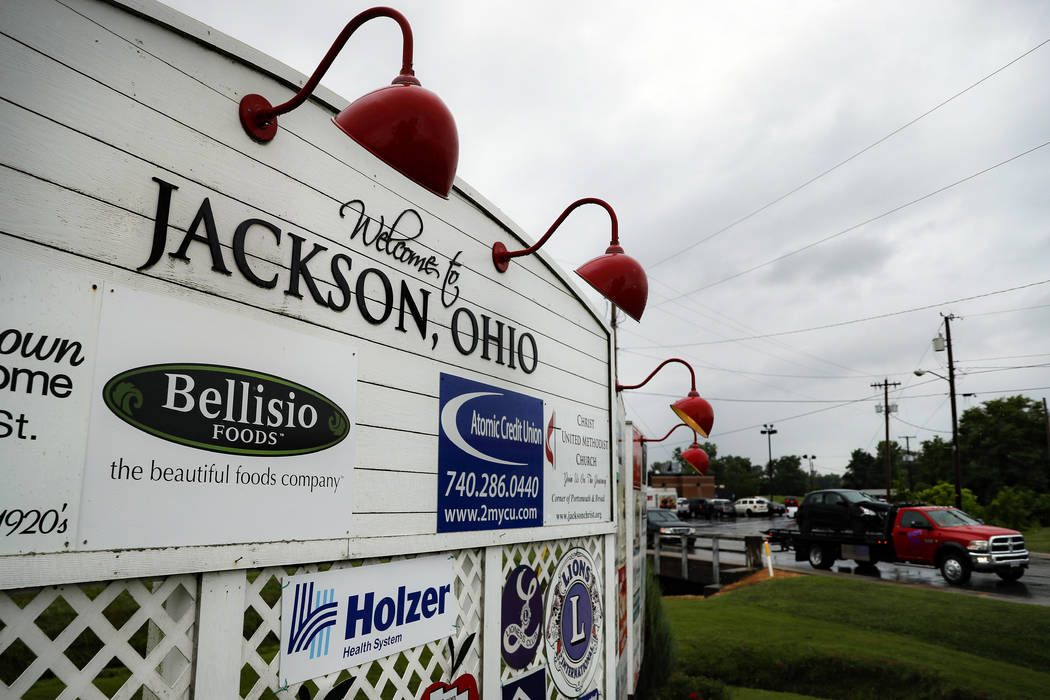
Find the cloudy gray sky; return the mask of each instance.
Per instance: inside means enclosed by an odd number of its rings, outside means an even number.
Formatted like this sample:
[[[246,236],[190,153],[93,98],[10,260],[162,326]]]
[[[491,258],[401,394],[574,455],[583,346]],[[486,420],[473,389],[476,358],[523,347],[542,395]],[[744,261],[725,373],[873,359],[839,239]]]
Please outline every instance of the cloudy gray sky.
[[[884,431],[875,382],[894,381],[891,440],[951,438],[947,383],[931,375],[914,377],[917,367],[947,374],[945,353],[932,351],[930,340],[944,330],[941,314],[951,314],[958,382],[959,412],[986,400],[1018,393],[1040,400],[1050,391],[1050,42],[1050,2],[965,2],[602,2],[466,0],[395,0],[414,28],[416,75],[448,104],[458,123],[461,147],[458,175],[537,238],[572,200],[591,195],[610,201],[618,215],[623,246],[648,270],[650,300],[641,324],[625,319],[619,337],[621,382],[640,382],[660,360],[678,355],[695,366],[699,391],[715,406],[713,440],[721,453],[743,455],[762,465],[768,456],[762,424],[774,423],[773,455],[815,454],[817,471],[841,473],[853,449],[874,450]],[[369,5],[343,2],[167,0],[167,4],[309,75],[346,21]],[[400,36],[393,22],[376,21],[356,33],[323,82],[348,100],[388,83],[400,65]],[[626,399],[630,417],[656,438],[677,422],[666,405],[688,389],[685,369],[671,366]],[[609,219],[597,206],[576,211],[546,248],[569,271],[605,249]],[[651,461],[688,442],[683,429],[650,450]]]

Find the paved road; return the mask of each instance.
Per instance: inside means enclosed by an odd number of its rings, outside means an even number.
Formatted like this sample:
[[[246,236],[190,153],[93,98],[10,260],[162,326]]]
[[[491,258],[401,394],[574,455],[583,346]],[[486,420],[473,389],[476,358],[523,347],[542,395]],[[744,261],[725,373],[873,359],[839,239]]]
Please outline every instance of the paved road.
[[[974,573],[967,585],[954,587],[945,582],[936,568],[880,562],[874,567],[857,567],[853,561],[837,561],[830,575],[851,576],[957,591],[1001,599],[1050,606],[1050,555],[1031,555],[1030,567],[1018,582],[1004,582],[994,574]],[[784,517],[764,518],[742,518],[731,521],[715,521],[697,520],[689,521],[701,535],[714,532],[737,535],[758,534],[769,528],[795,527],[793,520]],[[795,569],[812,573],[817,572],[806,562],[795,562],[793,551],[779,551],[775,545],[772,549],[774,567],[785,569]],[[724,553],[722,558],[725,564],[743,563],[743,557]],[[700,551],[695,556],[710,559],[709,552]]]

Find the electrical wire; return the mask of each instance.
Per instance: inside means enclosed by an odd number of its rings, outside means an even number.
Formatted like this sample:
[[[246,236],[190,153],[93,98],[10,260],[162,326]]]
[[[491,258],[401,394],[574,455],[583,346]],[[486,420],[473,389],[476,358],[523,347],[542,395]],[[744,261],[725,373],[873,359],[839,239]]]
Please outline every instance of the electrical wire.
[[[890,416],[895,420],[911,427],[931,432],[938,433],[947,434],[951,434],[951,430],[947,431],[935,429],[924,426],[918,425],[907,421],[896,416]]]
[[[886,217],[946,191],[1050,145],[1048,141],[1006,159],[912,200],[899,205],[865,220],[803,246],[736,273],[686,292],[671,300],[692,295],[722,284],[786,259],[863,227],[868,224]]]
[[[1040,304],[1031,306],[1000,310],[968,314],[969,317],[975,317],[992,315],[1037,309],[1050,307],[1050,304]]]
[[[912,313],[997,295],[1029,288],[1050,283],[1050,279],[966,297],[865,317],[806,328],[742,337],[692,343],[624,347],[620,350],[633,350],[663,348],[679,348],[718,344],[790,335],[834,328]]]
[[[1050,353],[1037,353],[1035,354],[1019,355],[969,359],[959,359],[955,361],[958,363],[964,363],[988,361],[992,361],[1016,359],[1023,359],[1037,357],[1045,357],[1050,356]]]
[[[801,190],[882,143],[976,87],[1037,50],[1048,43],[1050,39],[1047,39],[1005,64],[911,120],[898,127],[886,135],[834,165],[764,205],[737,219],[718,230],[676,252],[648,265],[649,270],[662,264],[731,229]]]

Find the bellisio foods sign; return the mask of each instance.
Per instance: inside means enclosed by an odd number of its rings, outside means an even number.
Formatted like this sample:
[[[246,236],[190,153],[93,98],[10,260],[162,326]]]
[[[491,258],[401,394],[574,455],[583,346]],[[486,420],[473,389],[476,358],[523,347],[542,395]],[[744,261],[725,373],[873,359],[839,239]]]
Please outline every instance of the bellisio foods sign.
[[[350,422],[342,408],[320,393],[292,381],[246,369],[198,364],[170,364],[135,368],[121,373],[109,380],[103,389],[103,398],[110,410],[129,425],[171,442],[221,453],[249,455],[290,456],[320,451],[336,445],[348,435]]]

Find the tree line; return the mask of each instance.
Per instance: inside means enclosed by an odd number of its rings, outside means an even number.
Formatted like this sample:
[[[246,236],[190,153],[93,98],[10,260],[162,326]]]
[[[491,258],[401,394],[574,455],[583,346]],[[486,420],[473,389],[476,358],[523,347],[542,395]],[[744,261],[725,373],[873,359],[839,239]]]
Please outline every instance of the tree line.
[[[964,491],[964,508],[979,516],[999,500],[993,512],[1029,510],[1029,519],[1050,522],[1050,424],[1044,403],[1020,395],[987,401],[964,411],[958,424],[961,484]],[[770,465],[753,464],[749,458],[732,455],[719,456],[715,443],[707,442],[700,444],[710,457],[709,475],[737,498],[765,494],[798,495],[821,488],[886,489],[886,453],[889,449],[891,476],[895,500],[912,499],[939,502],[942,492],[950,492],[945,504],[954,504],[954,472],[951,435],[946,438],[938,436],[923,442],[910,452],[895,441],[880,441],[874,455],[863,449],[854,450],[843,474],[810,474],[803,465],[801,457],[792,455],[775,458]],[[676,449],[673,461],[653,464],[655,471],[670,471],[676,461],[687,474],[691,469],[680,457],[680,449]]]

